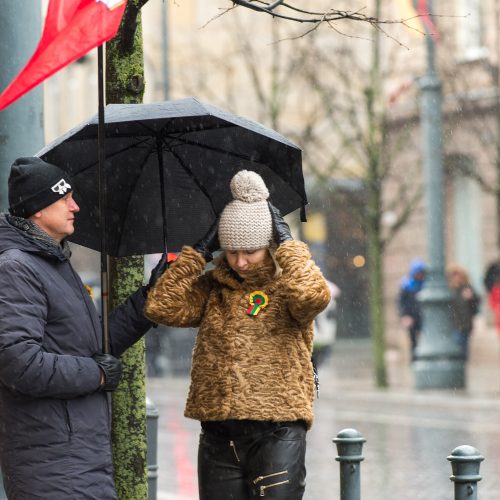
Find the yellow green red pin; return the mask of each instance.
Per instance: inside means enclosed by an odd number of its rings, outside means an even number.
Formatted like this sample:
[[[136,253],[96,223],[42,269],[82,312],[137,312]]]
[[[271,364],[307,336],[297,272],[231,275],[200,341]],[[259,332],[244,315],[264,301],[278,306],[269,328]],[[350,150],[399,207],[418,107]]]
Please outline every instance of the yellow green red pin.
[[[249,300],[250,306],[247,310],[246,313],[251,316],[255,316],[259,314],[260,311],[268,305],[269,301],[268,296],[263,292],[258,290],[253,292],[249,295]]]

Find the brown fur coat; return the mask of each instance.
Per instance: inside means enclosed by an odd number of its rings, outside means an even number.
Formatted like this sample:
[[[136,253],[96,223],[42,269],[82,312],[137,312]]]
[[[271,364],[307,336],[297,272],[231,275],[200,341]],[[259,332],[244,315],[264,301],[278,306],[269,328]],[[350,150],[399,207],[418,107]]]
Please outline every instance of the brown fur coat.
[[[319,269],[312,260],[307,245],[299,241],[287,241],[276,250],[275,258],[282,271],[277,278],[275,264],[270,256],[261,264],[247,274],[244,281],[238,281],[223,257],[214,269],[203,274],[205,262],[202,256],[190,247],[184,247],[176,262],[166,271],[149,293],[145,310],[146,316],[154,322],[181,327],[200,327],[193,353],[190,389],[184,416],[204,421],[235,419],[247,419],[269,421],[291,421],[303,419],[310,428],[313,418],[314,383],[311,356],[313,337],[313,318],[327,306],[330,299],[329,289]],[[266,292],[270,303],[255,316],[248,316],[249,294],[257,290]]]

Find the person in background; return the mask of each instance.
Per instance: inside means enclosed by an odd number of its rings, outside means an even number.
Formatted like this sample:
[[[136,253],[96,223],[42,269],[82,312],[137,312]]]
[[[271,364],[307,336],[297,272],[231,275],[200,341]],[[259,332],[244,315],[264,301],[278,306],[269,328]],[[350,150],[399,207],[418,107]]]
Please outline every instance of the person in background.
[[[110,399],[107,394],[118,386],[121,374],[120,355],[147,332],[153,324],[142,314],[148,287],[141,287],[110,315],[109,328],[111,354],[103,354],[101,323],[90,294],[70,263],[71,252],[66,238],[72,234],[79,207],[73,196],[72,180],[59,168],[34,156],[16,159],[11,168],[8,183],[9,214],[0,214],[0,463],[7,497],[12,500],[82,500],[86,499],[117,500],[114,484],[110,432]],[[150,278],[149,288],[166,267],[161,261]]]
[[[451,302],[451,316],[454,334],[457,342],[461,349],[464,360],[468,360],[469,342],[473,327],[473,318],[477,314],[479,309],[480,299],[470,283],[468,275],[465,269],[457,264],[450,264],[447,269],[448,284],[452,295]]]
[[[305,465],[306,433],[313,423],[314,375],[311,357],[313,342],[313,320],[330,302],[330,294],[327,283],[313,260],[306,244],[293,239],[289,228],[277,209],[268,203],[269,192],[263,180],[257,173],[244,170],[234,176],[230,185],[233,198],[205,237],[193,247],[185,246],[175,263],[161,276],[149,295],[146,304],[146,315],[153,321],[179,327],[199,327],[192,360],[191,382],[184,416],[201,421],[202,430],[198,450],[198,479],[200,500],[243,500],[265,496],[277,500],[301,500],[304,492],[306,472]],[[212,252],[220,247],[224,254],[216,259],[214,269],[205,271],[206,264],[212,260]]]
[[[337,325],[337,299],[341,294],[340,288],[333,282],[326,280],[330,291],[331,299],[327,307],[321,313],[316,316],[314,323],[314,333],[313,362],[315,367],[318,368],[328,359],[332,351],[336,337]]]
[[[494,316],[497,335],[500,340],[500,260],[495,260],[487,268],[484,278],[484,285],[488,293],[488,304]]]
[[[415,259],[411,262],[408,274],[404,277],[401,283],[398,296],[398,310],[402,326],[407,330],[410,339],[411,349],[411,361],[415,360],[416,349],[422,325],[421,308],[416,295],[421,291],[425,280],[426,272],[426,267],[424,262],[419,259]]]

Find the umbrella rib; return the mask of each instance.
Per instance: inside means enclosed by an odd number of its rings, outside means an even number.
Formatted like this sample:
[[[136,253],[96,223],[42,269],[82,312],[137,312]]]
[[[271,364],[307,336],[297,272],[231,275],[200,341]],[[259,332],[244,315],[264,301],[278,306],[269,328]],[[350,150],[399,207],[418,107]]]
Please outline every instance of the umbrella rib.
[[[191,140],[183,139],[178,137],[168,136],[166,138],[174,139],[178,139],[183,142],[178,146],[186,145],[190,145],[198,147],[214,152],[229,156],[233,158],[236,158],[248,161],[255,162],[255,159],[253,159],[247,155],[240,154],[232,152],[219,148],[213,146],[209,146],[202,143]],[[169,150],[179,161],[188,172],[194,177],[194,176],[189,170],[182,162],[178,156],[173,150],[177,145],[168,144]],[[199,186],[206,196],[211,201],[208,195],[201,186]],[[298,195],[302,197],[295,189],[293,189]],[[214,212],[217,213],[215,210],[214,208]],[[211,203],[213,208],[212,201]]]
[[[127,219],[128,211],[130,208],[130,200],[132,195],[135,191],[135,187],[141,177],[144,167],[147,163],[148,159],[150,158],[153,153],[154,152],[150,150],[143,160],[142,164],[139,169],[139,173],[136,177],[135,181],[131,189],[130,190],[128,200],[126,205],[127,207],[127,212],[123,218],[122,226],[121,229],[120,234],[123,235],[124,233],[124,226],[125,222]],[[126,149],[122,150],[126,152]],[[120,244],[121,246],[121,242],[120,240]]]
[[[148,139],[144,139],[139,142],[132,145],[128,145],[125,147],[110,154],[106,155],[106,160],[111,159],[118,155],[123,153],[131,149],[134,149],[148,143]],[[94,167],[98,163],[97,161],[88,165],[77,172],[73,175],[77,176],[85,172],[89,169]],[[150,150],[149,154],[150,156],[151,152]]]
[[[185,170],[208,200],[212,208],[213,212],[217,215],[217,212],[214,206],[211,198],[209,194],[196,177],[193,173],[191,169],[188,167],[177,153],[171,150],[170,149],[170,153],[177,159],[184,170]]]
[[[251,161],[252,159],[247,155],[242,154],[228,151],[214,146],[210,146],[193,140],[185,139],[180,137],[167,135],[166,138],[173,139],[178,139],[181,143],[177,145],[169,145],[169,149],[173,154],[172,148],[183,145],[189,145],[199,147],[211,151],[230,156],[236,158]]]

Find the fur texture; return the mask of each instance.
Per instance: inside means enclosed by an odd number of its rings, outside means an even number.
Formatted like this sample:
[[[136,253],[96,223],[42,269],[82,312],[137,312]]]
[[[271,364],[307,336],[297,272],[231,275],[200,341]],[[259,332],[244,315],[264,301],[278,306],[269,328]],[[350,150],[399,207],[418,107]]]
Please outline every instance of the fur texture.
[[[270,256],[250,273],[243,282],[238,281],[224,258],[217,264],[215,269],[203,274],[205,262],[202,256],[190,247],[185,247],[176,262],[168,269],[149,293],[145,310],[147,317],[153,321],[173,326],[200,327],[194,349],[190,389],[184,416],[204,421],[235,419],[247,419],[269,421],[291,421],[303,419],[310,428],[313,420],[314,385],[311,358],[314,317],[326,307],[330,299],[330,292],[319,269],[312,260],[306,243],[288,240],[277,249],[275,257],[283,273],[275,278],[275,264]],[[256,316],[246,315],[249,304],[249,293],[259,289],[268,295],[270,304]]]

